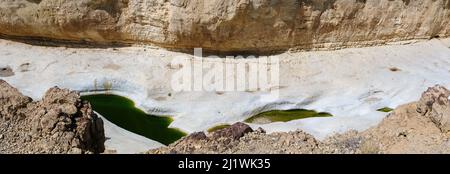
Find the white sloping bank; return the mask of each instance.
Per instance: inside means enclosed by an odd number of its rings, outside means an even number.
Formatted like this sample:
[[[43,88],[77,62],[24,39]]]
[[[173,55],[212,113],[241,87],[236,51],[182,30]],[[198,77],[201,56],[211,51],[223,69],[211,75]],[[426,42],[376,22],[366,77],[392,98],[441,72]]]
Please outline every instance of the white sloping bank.
[[[105,145],[106,149],[115,150],[115,153],[122,154],[128,154],[135,153],[144,152],[150,149],[154,149],[156,148],[163,147],[166,146],[156,141],[146,138],[119,127],[109,121],[99,114],[97,113],[102,119],[104,123],[105,134],[106,138]]]
[[[243,120],[256,113],[269,109],[286,109],[303,108],[332,113],[334,117],[297,120],[286,123],[275,123],[264,125],[251,125],[255,127],[261,126],[269,132],[302,129],[321,139],[333,133],[346,131],[350,129],[362,130],[378,123],[387,114],[375,111],[383,107],[394,107],[419,99],[421,93],[429,87],[439,83],[450,88],[450,39],[433,40],[404,45],[398,44],[366,48],[356,48],[333,51],[319,51],[277,54],[281,61],[280,70],[280,97],[273,101],[262,96],[264,92],[228,92],[224,93],[208,92],[172,92],[170,79],[177,70],[170,63],[173,57],[186,54],[142,47],[131,47],[114,49],[81,49],[32,46],[0,39],[0,66],[10,66],[16,74],[10,77],[1,77],[22,91],[26,95],[39,99],[49,87],[56,86],[83,91],[109,89],[134,100],[138,107],[150,114],[172,115],[175,121],[170,125],[188,133],[204,130],[222,123],[232,123]],[[395,67],[399,71],[390,71]]]

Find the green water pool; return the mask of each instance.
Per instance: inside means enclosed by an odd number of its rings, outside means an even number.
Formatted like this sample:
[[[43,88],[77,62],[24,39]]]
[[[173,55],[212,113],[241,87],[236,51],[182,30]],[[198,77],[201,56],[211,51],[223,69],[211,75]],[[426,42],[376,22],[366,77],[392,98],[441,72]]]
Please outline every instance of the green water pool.
[[[219,130],[230,127],[232,125],[226,124],[219,124],[221,125],[214,126],[208,129],[207,132],[209,133]]]
[[[379,109],[376,111],[382,112],[386,112],[387,113],[393,111],[394,109],[388,107],[384,107]]]
[[[273,110],[261,113],[251,117],[244,121],[248,123],[265,124],[273,122],[286,122],[299,119],[302,119],[314,117],[329,117],[333,116],[329,113],[323,112],[317,112],[313,110],[299,109],[293,109],[291,110]]]
[[[174,142],[187,134],[179,130],[171,128],[168,128],[169,125],[173,120],[169,117],[150,115],[135,107],[134,102],[127,98],[121,96],[109,94],[96,94],[94,95],[90,95],[82,96],[82,99],[90,102],[94,110],[101,115],[106,119],[118,126],[129,131],[140,135],[159,142],[163,144],[167,145]]]

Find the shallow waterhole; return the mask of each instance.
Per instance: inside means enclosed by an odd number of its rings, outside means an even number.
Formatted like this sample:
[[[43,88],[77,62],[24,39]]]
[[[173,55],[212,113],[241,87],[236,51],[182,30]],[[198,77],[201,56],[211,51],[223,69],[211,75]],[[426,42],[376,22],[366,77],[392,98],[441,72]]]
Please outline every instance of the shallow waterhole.
[[[388,107],[384,107],[377,110],[377,111],[381,112],[385,112],[388,113],[394,110],[394,109]]]
[[[125,97],[112,94],[94,94],[92,95],[86,95],[81,97],[82,99],[90,102],[94,110],[106,119],[116,125],[131,132],[159,142],[163,144],[168,145],[172,143],[186,135],[187,134],[175,128],[167,128],[173,120],[169,117],[165,116],[159,116],[146,114],[145,112],[135,107],[135,103],[131,100]],[[243,122],[258,124],[266,124],[274,122],[286,122],[294,120],[315,117],[329,117],[333,116],[329,113],[303,109],[293,109],[291,110],[272,110],[260,113],[245,120]],[[212,132],[231,126],[228,124],[219,124],[208,129],[207,132]]]
[[[120,96],[111,94],[96,94],[83,96],[81,98],[90,102],[94,110],[108,120],[114,124],[120,127],[129,131],[148,138],[159,142],[163,144],[167,145],[174,142],[187,134],[179,130],[168,127],[173,120],[169,117],[163,116],[158,116],[146,114],[145,112],[135,107],[135,103],[131,100],[125,97]]]
[[[313,110],[299,109],[293,109],[291,110],[273,110],[261,113],[251,117],[245,120],[245,122],[249,123],[262,124],[266,124],[274,122],[288,122],[293,120],[309,118],[314,117],[330,117],[333,115],[332,114],[324,112],[318,112]]]
[[[228,124],[220,124],[215,126],[214,126],[208,129],[207,132],[209,133],[219,130],[230,127],[232,125]]]

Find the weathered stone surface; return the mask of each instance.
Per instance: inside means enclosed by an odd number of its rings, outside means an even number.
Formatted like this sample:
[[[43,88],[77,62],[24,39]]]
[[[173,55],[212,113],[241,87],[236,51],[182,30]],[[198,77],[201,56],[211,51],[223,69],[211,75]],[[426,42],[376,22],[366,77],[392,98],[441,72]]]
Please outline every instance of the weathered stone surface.
[[[31,103],[31,98],[22,95],[17,89],[12,87],[3,80],[0,79],[0,119],[8,120],[12,118],[14,118],[14,116],[19,117],[18,109],[21,108],[26,107],[26,106],[30,101]]]
[[[43,0],[39,1],[21,0],[1,0],[0,5],[0,34],[12,36],[25,36],[29,39],[36,37],[42,37],[75,41],[91,41],[103,43],[113,42],[130,43],[143,42],[171,48],[186,48],[201,47],[205,49],[217,51],[241,51],[245,52],[280,51],[288,49],[337,48],[351,46],[361,46],[378,44],[388,41],[395,41],[420,38],[444,37],[450,35],[450,0],[423,0],[419,1],[391,0],[231,0],[227,1],[219,0],[59,0]]]
[[[47,91],[42,101],[34,102],[29,98],[23,95],[16,89],[12,87],[4,81],[0,79],[0,132],[2,139],[0,142],[0,153],[100,153],[104,151],[105,136],[103,126],[103,121],[95,115],[89,103],[81,101],[79,93],[55,87]]]
[[[236,140],[240,138],[246,134],[250,132],[253,132],[252,128],[246,124],[239,122],[238,122],[226,128],[215,131],[212,136],[214,138],[226,137],[231,138]]]
[[[446,132],[450,131],[450,102],[449,98],[450,94],[450,91],[445,88],[441,86],[437,86],[430,88],[422,94],[422,96],[417,105],[417,111],[424,116],[428,117],[440,128],[442,132]]]
[[[186,139],[197,141],[198,140],[204,140],[208,139],[205,133],[203,132],[197,132],[193,133],[186,137]]]

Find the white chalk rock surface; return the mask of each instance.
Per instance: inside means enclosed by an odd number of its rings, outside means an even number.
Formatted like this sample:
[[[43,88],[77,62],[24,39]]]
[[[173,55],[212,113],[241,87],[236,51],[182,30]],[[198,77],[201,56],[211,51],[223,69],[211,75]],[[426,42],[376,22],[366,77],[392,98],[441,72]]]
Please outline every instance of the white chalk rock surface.
[[[14,75],[0,78],[21,90],[21,92],[36,99],[40,98],[48,88],[55,86],[82,91],[105,90],[128,97],[135,101],[137,106],[150,114],[160,114],[173,116],[174,120],[170,126],[186,132],[202,131],[219,124],[242,121],[254,114],[271,109],[291,109],[302,108],[332,113],[333,117],[296,120],[285,123],[274,123],[262,125],[251,124],[253,128],[262,127],[269,132],[302,129],[320,139],[333,133],[346,131],[350,129],[363,130],[381,121],[386,114],[375,110],[384,107],[394,108],[399,105],[418,100],[422,91],[438,83],[450,89],[450,39],[435,39],[427,41],[423,41],[406,44],[399,43],[383,46],[363,48],[353,48],[334,51],[288,52],[278,55],[280,62],[279,98],[264,98],[266,92],[257,91],[227,92],[222,93],[195,91],[176,92],[171,89],[171,77],[178,71],[170,62],[177,56],[193,57],[191,55],[143,46],[101,49],[88,49],[33,46],[0,39],[0,67],[10,67]]]
[[[149,149],[154,149],[165,146],[158,142],[136,134],[124,129],[117,126],[109,121],[101,115],[97,113],[103,120],[106,140],[105,143],[105,148],[108,150],[114,150],[115,153],[122,154],[129,154],[143,152]]]

